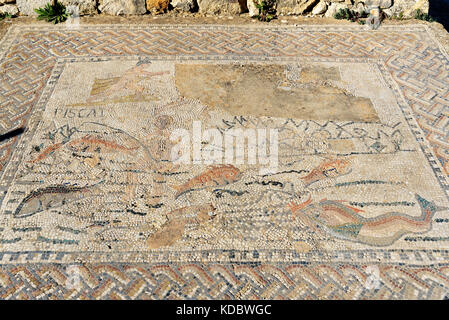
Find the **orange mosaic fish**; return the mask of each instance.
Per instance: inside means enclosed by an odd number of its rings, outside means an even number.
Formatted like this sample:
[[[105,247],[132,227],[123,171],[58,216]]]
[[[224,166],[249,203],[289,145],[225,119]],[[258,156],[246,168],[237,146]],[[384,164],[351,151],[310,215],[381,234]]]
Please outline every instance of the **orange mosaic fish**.
[[[211,204],[206,204],[204,205],[197,205],[184,207],[174,210],[167,214],[168,221],[161,226],[160,230],[151,235],[147,240],[147,244],[150,249],[154,249],[165,246],[170,246],[180,240],[184,234],[187,224],[199,226],[215,218],[215,207]]]
[[[183,194],[194,190],[198,190],[203,189],[209,187],[219,186],[223,186],[237,181],[241,178],[241,174],[240,170],[232,165],[219,165],[217,166],[212,166],[206,171],[188,181],[180,186],[172,186],[177,192],[175,196],[175,199]]]
[[[83,137],[75,140],[68,143],[69,146],[72,146],[79,150],[87,147],[87,150],[91,152],[98,147],[104,147],[108,149],[113,152],[116,151],[122,151],[127,152],[132,151],[138,149],[138,147],[129,148],[121,145],[114,142],[101,139],[90,136],[92,135],[87,135]],[[56,151],[65,145],[65,143],[57,143],[48,147],[43,151],[34,159],[26,162],[31,163],[35,163],[43,160]],[[104,152],[108,151],[102,150]]]
[[[348,173],[350,170],[351,161],[344,159],[336,159],[332,160],[327,160],[323,162],[318,166],[311,171],[307,176],[301,178],[306,184],[308,186],[315,182],[329,178],[333,178]]]

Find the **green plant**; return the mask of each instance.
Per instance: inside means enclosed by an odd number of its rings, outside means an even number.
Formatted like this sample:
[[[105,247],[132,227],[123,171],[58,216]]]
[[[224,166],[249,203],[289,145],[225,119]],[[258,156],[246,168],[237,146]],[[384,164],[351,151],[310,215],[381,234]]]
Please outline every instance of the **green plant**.
[[[334,19],[343,19],[348,20],[352,22],[357,22],[360,24],[365,24],[365,21],[360,19],[362,19],[368,17],[367,13],[363,11],[361,12],[357,12],[347,8],[343,9],[339,9],[334,15]]]
[[[55,24],[63,22],[69,17],[69,15],[66,11],[66,7],[62,4],[60,3],[56,0],[52,4],[48,3],[44,8],[35,9],[35,11],[38,15],[37,19],[40,20],[45,20],[49,22],[53,22]]]
[[[255,16],[259,21],[263,21],[268,22],[276,18],[275,14],[276,16],[275,7],[274,9],[275,1],[273,0],[253,0],[256,7],[258,8],[259,14]]]
[[[7,12],[3,13],[0,13],[0,21],[2,21],[4,19],[8,18],[12,18],[11,14],[10,14]]]
[[[436,20],[428,14],[423,12],[419,9],[418,8],[415,12],[414,18],[420,20],[422,20],[430,22],[434,22]]]
[[[391,19],[398,20],[402,20],[406,19],[404,18],[404,14],[402,11],[398,14],[400,15],[394,14],[391,18]]]

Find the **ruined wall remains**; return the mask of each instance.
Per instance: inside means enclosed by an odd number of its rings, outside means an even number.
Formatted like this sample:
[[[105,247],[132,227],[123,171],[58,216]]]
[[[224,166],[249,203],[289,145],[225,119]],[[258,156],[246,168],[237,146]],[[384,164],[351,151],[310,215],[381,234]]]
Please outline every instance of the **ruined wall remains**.
[[[184,12],[197,12],[212,15],[235,15],[248,12],[251,17],[259,14],[253,0],[60,0],[63,4],[78,6],[80,15],[89,15],[101,13],[112,15],[139,15],[148,13],[153,14],[158,14],[174,10]],[[339,9],[348,8],[357,12],[368,11],[371,6],[379,6],[387,16],[409,18],[413,16],[418,8],[424,13],[428,12],[429,4],[428,0],[273,0],[278,15],[300,15],[332,17]],[[43,6],[51,0],[0,0],[0,13],[8,13],[12,15],[36,15],[34,9]]]

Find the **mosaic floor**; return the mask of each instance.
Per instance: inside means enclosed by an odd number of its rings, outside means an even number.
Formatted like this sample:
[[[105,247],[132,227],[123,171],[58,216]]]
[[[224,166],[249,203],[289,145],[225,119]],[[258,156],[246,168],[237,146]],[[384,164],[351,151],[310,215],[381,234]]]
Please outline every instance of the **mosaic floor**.
[[[449,137],[449,57],[425,25],[383,26],[376,32],[358,26],[251,27],[247,26],[143,26],[107,25],[83,26],[75,30],[43,25],[12,26],[0,43],[0,134],[25,127],[24,134],[0,140],[0,297],[4,299],[439,299],[449,297]],[[233,164],[207,161],[214,155],[226,155],[229,147],[237,151]],[[257,161],[251,162],[249,154],[258,153]],[[195,131],[203,138],[195,142]]]

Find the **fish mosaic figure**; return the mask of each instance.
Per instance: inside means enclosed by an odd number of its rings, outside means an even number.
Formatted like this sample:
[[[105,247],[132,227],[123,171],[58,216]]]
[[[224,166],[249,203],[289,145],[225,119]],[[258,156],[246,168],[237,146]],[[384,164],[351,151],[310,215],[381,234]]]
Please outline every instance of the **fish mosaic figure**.
[[[136,150],[140,147],[129,147],[116,143],[116,142],[93,136],[89,134],[81,138],[66,142],[56,143],[46,148],[36,156],[33,160],[27,161],[29,163],[37,163],[45,159],[63,147],[66,146],[70,147],[78,151],[94,152],[96,149],[100,149],[102,153],[120,152],[124,152],[128,153]]]
[[[290,203],[289,207],[294,218],[297,217],[315,229],[319,229],[338,238],[354,241],[373,246],[387,246],[392,244],[402,236],[409,233],[424,233],[431,229],[432,218],[437,211],[446,210],[447,208],[440,207],[416,194],[416,199],[421,209],[421,215],[417,217],[397,212],[392,212],[371,218],[365,218],[359,214],[362,210],[346,205],[341,201],[330,200],[324,199],[316,203],[312,202],[311,198],[300,204]]]
[[[334,178],[345,174],[350,173],[351,161],[346,159],[335,159],[331,160],[327,160],[323,162],[312,170],[309,174],[301,178],[305,183],[305,187],[309,186],[314,183],[329,178]]]
[[[95,185],[87,186],[72,186],[63,184],[50,186],[38,189],[31,192],[23,199],[13,213],[14,218],[25,218],[49,209],[58,207],[70,202],[83,199],[86,193],[90,191],[97,183]]]
[[[185,193],[210,187],[223,186],[233,183],[241,179],[242,174],[240,170],[232,165],[224,165],[212,166],[207,170],[183,184],[179,186],[170,186],[176,190],[175,199],[176,199]]]
[[[172,245],[181,239],[185,231],[187,225],[199,226],[215,218],[215,207],[211,204],[207,204],[203,205],[198,205],[185,207],[174,210],[167,214],[167,222],[161,226],[162,227],[147,239],[147,244],[150,249],[156,249],[160,247],[170,246]]]

